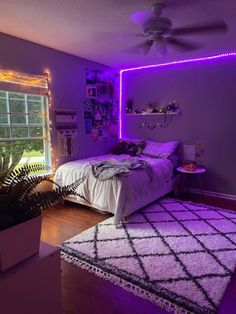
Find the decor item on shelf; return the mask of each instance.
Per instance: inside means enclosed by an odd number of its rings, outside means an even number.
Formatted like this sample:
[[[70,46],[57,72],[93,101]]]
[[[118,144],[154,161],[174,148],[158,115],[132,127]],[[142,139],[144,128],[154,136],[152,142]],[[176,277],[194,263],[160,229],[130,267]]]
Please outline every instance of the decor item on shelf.
[[[155,103],[148,103],[144,109],[137,109],[133,111],[130,109],[133,107],[133,103],[131,108],[130,104],[130,100],[127,101],[126,113],[129,114],[162,114],[171,113],[180,114],[181,112],[180,107],[176,102],[175,100],[171,102],[170,101],[168,105],[158,105]]]
[[[97,141],[102,139],[105,140],[116,137],[118,133],[118,103],[115,91],[116,79],[116,75],[111,72],[106,72],[88,69],[86,69],[87,98],[84,102],[84,114],[85,130],[86,134],[90,134],[93,141]]]
[[[126,109],[126,113],[132,113],[133,111],[133,100],[132,99],[128,99],[127,102]]]
[[[1,176],[0,187],[0,271],[4,271],[15,264],[38,252],[40,239],[41,227],[41,216],[42,210],[47,208],[56,201],[70,195],[76,195],[82,197],[76,193],[76,189],[84,179],[79,180],[72,184],[62,188],[53,181],[50,174],[44,175],[29,175],[42,170],[46,170],[47,166],[37,165],[26,165],[21,168],[5,172],[5,176]],[[58,186],[45,191],[37,191],[36,188],[45,181]],[[5,162],[4,156],[0,155],[0,171],[5,168],[4,162]]]
[[[133,112],[136,114],[143,114],[143,111],[142,110],[138,110],[138,109]]]

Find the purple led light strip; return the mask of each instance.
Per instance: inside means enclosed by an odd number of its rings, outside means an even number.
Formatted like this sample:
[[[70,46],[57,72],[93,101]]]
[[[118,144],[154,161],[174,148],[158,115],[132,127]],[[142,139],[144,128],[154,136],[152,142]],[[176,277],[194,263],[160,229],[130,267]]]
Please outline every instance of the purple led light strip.
[[[129,68],[120,70],[120,94],[119,101],[120,105],[119,110],[119,119],[120,123],[119,128],[119,138],[122,138],[122,92],[123,94],[122,87],[122,81],[123,73],[126,72],[138,70],[148,69],[161,67],[174,65],[179,64],[189,63],[205,61],[210,60],[225,58],[230,57],[234,57],[236,56],[236,52],[229,52],[231,53],[226,53],[217,55],[209,56],[205,57],[195,58],[183,60],[179,60],[166,63],[152,65]]]

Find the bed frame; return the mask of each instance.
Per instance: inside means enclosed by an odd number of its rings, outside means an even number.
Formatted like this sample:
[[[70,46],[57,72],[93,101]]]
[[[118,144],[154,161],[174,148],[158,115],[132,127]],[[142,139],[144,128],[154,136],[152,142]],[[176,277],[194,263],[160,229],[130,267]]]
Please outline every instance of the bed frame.
[[[174,190],[174,179],[173,179],[167,183],[164,183],[162,187],[159,189],[155,195],[150,196],[146,199],[141,202],[141,206],[139,201],[139,208],[132,206],[132,207],[129,211],[129,215],[139,209],[153,202],[171,192]],[[64,200],[72,202],[79,204],[84,205],[93,209],[100,212],[100,213],[104,214],[111,213],[106,209],[101,207],[93,203],[89,203],[88,201],[81,199],[83,198],[78,199],[74,196],[69,196],[65,198],[64,199]],[[123,213],[123,221],[127,215],[124,214],[126,213]]]

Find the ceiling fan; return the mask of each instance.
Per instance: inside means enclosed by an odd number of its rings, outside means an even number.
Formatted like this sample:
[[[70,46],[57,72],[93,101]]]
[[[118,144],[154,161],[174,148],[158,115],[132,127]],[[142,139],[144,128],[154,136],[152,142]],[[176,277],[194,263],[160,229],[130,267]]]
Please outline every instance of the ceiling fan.
[[[181,36],[190,35],[210,33],[216,32],[214,33],[226,32],[228,28],[227,24],[222,20],[212,20],[205,23],[173,28],[171,20],[169,18],[161,16],[164,9],[166,7],[165,0],[159,0],[153,5],[149,11],[134,12],[131,17],[132,21],[142,26],[142,34],[135,34],[136,37],[140,37],[144,39],[142,42],[132,47],[127,51],[138,53],[141,51],[146,55],[154,45],[159,52],[164,54],[167,50],[167,46],[171,45],[172,47],[183,51],[187,51],[197,49],[204,45],[181,38]]]

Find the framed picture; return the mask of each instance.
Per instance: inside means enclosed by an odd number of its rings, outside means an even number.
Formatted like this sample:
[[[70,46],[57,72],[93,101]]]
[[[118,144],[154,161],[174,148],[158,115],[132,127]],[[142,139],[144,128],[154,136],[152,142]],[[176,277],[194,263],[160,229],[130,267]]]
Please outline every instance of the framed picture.
[[[90,111],[84,111],[84,119],[92,119],[92,112]]]
[[[97,82],[97,71],[92,70],[88,69],[86,69],[86,84],[89,85],[95,85]]]
[[[87,88],[87,97],[96,98],[97,96],[97,90],[96,86],[92,86],[88,85]]]
[[[90,119],[85,119],[85,128],[86,134],[91,134],[92,130],[92,120]]]

